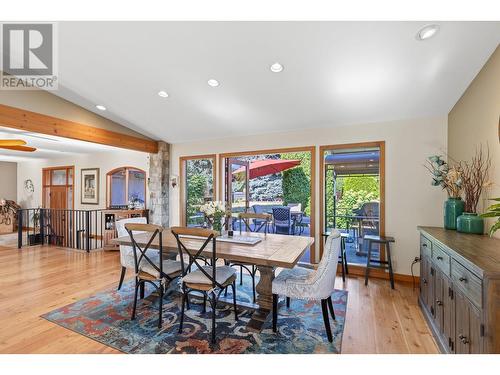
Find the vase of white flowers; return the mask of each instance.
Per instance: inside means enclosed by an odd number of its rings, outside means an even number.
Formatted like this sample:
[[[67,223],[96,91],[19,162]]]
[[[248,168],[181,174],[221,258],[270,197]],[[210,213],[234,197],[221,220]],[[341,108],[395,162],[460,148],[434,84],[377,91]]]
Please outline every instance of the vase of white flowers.
[[[207,226],[212,228],[214,230],[221,232],[222,228],[222,221],[224,217],[226,212],[224,203],[220,201],[212,201],[204,204],[200,207],[200,211],[205,215]]]

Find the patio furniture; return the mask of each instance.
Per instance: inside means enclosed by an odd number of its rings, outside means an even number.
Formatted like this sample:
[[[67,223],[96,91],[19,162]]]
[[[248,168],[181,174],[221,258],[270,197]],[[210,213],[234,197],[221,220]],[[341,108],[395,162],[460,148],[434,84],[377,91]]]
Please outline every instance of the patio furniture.
[[[231,286],[233,295],[233,304],[235,320],[238,320],[236,304],[236,288],[235,284],[236,276],[236,270],[229,266],[216,266],[216,239],[218,232],[213,230],[181,227],[173,227],[171,230],[176,239],[182,266],[182,291],[183,295],[182,300],[181,315],[179,327],[179,333],[182,333],[185,308],[190,292],[196,291],[202,293],[204,298],[203,309],[204,313],[206,310],[206,301],[209,300],[212,310],[211,317],[212,321],[211,340],[212,344],[216,342],[216,310],[217,302],[222,292]],[[201,246],[196,250],[190,249],[183,244],[182,236],[195,236],[200,238],[203,242]],[[211,245],[211,266],[200,265],[199,260],[204,261],[205,257],[201,255],[210,243]],[[186,267],[184,263],[184,255],[188,255],[189,261]],[[193,265],[198,268],[192,272],[187,272]]]
[[[164,292],[175,278],[181,276],[182,266],[181,262],[172,260],[163,260],[162,241],[162,237],[163,227],[157,225],[136,223],[128,223],[124,225],[130,237],[132,244],[134,257],[135,285],[134,302],[131,320],[135,319],[136,313],[138,290],[141,285],[143,286],[147,283],[151,284],[159,294],[159,310],[158,328],[162,327],[162,307]],[[150,237],[143,249],[135,240],[134,237],[138,231]],[[154,250],[149,251],[151,242],[158,236],[158,251]],[[157,253],[158,258],[154,257]]]
[[[119,291],[123,283],[127,268],[128,269],[135,270],[134,261],[134,252],[132,246],[128,246],[120,245],[119,248],[120,253],[121,273],[118,289]],[[119,237],[127,236],[128,234],[127,230],[125,229],[125,225],[129,223],[134,223],[147,224],[147,217],[134,217],[116,221],[115,224],[117,235]],[[141,293],[142,296],[142,290]]]
[[[341,235],[338,230],[334,230],[326,240],[325,251],[317,269],[313,270],[299,267],[282,271],[275,279],[272,284],[273,302],[273,331],[277,332],[278,302],[278,296],[285,296],[287,299],[287,308],[289,305],[289,298],[293,298],[309,300],[320,300],[322,306],[323,318],[329,343],[333,341],[328,312],[328,308],[332,317],[335,321],[335,315],[331,298],[334,291],[334,286],[337,270],[337,265],[339,256],[341,249]]]
[[[273,214],[273,223],[274,233],[279,234],[284,234],[291,235],[289,234],[295,235],[295,222],[292,218],[291,211],[292,210],[288,207],[281,206],[283,207],[274,207],[272,210]]]
[[[269,210],[271,209],[272,211],[272,206],[266,205],[258,205],[258,204],[252,206],[252,210],[257,214],[269,214]],[[257,219],[253,219],[254,224],[255,228],[260,227],[264,221],[264,220],[256,218]]]
[[[217,257],[232,262],[242,262],[256,265],[260,277],[256,286],[258,307],[254,311],[247,325],[248,329],[260,331],[265,324],[272,309],[272,283],[276,267],[293,268],[297,263],[303,254],[314,242],[314,237],[282,236],[271,234],[266,235],[259,233],[253,233],[252,237],[260,237],[262,241],[252,245],[246,245],[228,242],[221,242],[217,244]],[[175,238],[171,233],[171,229],[165,229],[163,238],[165,245],[163,251],[169,254],[178,254],[178,246]],[[187,238],[183,240],[183,245],[190,250],[195,250],[199,249],[202,239],[198,238]],[[115,244],[131,245],[130,237],[122,237],[113,240]],[[144,244],[148,242],[149,236],[139,234],[136,238],[137,243]],[[206,249],[200,254],[208,257],[212,256],[212,249]],[[158,248],[158,240],[156,237],[150,245],[151,248]]]
[[[391,288],[394,289],[394,276],[393,272],[391,254],[390,247],[390,243],[396,240],[392,237],[384,236],[364,235],[363,240],[367,242],[368,251],[366,267],[365,274],[365,286],[368,285],[369,269],[372,268],[388,269],[389,273]],[[371,259],[372,247],[374,243],[380,244],[380,245],[385,247],[387,257],[386,261]],[[379,265],[374,265],[371,263],[376,263]],[[382,254],[382,248],[379,253]]]

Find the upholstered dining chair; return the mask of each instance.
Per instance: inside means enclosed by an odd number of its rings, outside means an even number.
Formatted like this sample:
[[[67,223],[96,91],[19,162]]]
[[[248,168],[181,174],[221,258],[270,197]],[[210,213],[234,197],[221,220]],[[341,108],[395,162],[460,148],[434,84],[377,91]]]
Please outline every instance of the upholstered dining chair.
[[[324,254],[316,270],[312,270],[300,267],[296,267],[290,270],[284,270],[272,281],[273,305],[273,331],[277,332],[278,304],[279,295],[287,297],[287,307],[289,307],[289,298],[321,301],[324,324],[329,342],[333,341],[328,312],[329,310],[332,317],[335,321],[335,315],[331,296],[334,291],[334,285],[336,276],[338,259],[341,247],[341,235],[338,230],[334,230],[326,241]]]
[[[132,246],[119,245],[120,251],[121,273],[118,288],[119,291],[122,286],[127,269],[134,270],[134,259],[133,250]],[[123,237],[128,236],[128,233],[124,226],[128,223],[134,223],[147,224],[147,217],[135,217],[133,218],[128,218],[120,220],[115,222],[115,226],[117,233],[118,237]]]
[[[238,320],[236,304],[236,270],[229,266],[217,266],[216,243],[217,231],[199,228],[174,227],[170,228],[177,241],[182,267],[182,291],[183,295],[182,300],[181,315],[179,329],[179,333],[182,333],[184,318],[185,307],[188,303],[189,293],[194,291],[203,293],[203,312],[206,312],[206,304],[207,298],[210,303],[212,312],[211,316],[212,320],[211,340],[212,344],[216,342],[216,310],[217,302],[222,292],[231,286],[233,295],[233,303],[235,320]],[[185,240],[193,241],[193,236],[199,237],[201,245],[198,249],[194,250],[185,246]],[[209,245],[211,246],[211,261],[210,265],[205,265],[202,254]],[[189,260],[186,266],[184,259],[185,254]],[[192,272],[187,271],[193,267]]]
[[[291,235],[295,234],[295,227],[294,222],[292,218],[291,212],[291,208],[283,206],[281,207],[273,207],[272,211],[273,213],[273,221],[274,233]]]
[[[137,300],[139,287],[143,286],[148,283],[156,289],[159,294],[159,312],[158,327],[161,328],[162,324],[162,316],[163,296],[169,285],[174,279],[182,275],[182,266],[181,262],[173,260],[163,260],[162,237],[163,227],[151,224],[129,223],[124,225],[130,237],[132,244],[134,260],[135,282],[135,288],[133,309],[131,319],[134,320],[136,315]],[[149,236],[147,244],[142,247],[137,244],[135,237],[138,232],[147,233]],[[158,249],[149,248],[157,236],[158,238]]]
[[[241,235],[243,230],[247,232],[259,232],[264,228],[264,235],[267,235],[268,231],[269,225],[273,217],[269,214],[243,213],[238,214],[240,234]],[[244,284],[243,283],[243,268],[251,275],[252,281],[253,302],[256,303],[256,278],[257,268],[255,265],[240,263],[229,263],[228,261],[227,265],[240,267],[240,285]],[[252,229],[251,220],[254,220],[254,226]],[[256,220],[259,220],[260,225],[255,224]],[[227,288],[226,293],[227,295]]]

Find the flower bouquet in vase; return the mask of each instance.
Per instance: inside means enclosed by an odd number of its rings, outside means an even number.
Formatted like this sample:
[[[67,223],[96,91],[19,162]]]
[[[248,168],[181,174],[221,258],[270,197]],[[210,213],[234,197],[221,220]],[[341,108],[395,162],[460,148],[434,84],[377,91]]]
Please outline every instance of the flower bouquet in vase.
[[[207,227],[208,227],[216,231],[221,232],[223,223],[222,222],[226,214],[225,204],[220,201],[211,201],[204,204],[200,207],[200,211],[204,214],[206,221]]]
[[[438,155],[428,157],[428,164],[426,167],[432,175],[432,180],[431,184],[434,186],[441,186],[448,194],[448,199],[444,204],[444,228],[453,230],[457,229],[457,218],[464,212],[465,204],[461,197],[463,186],[460,170],[457,166],[451,166]]]

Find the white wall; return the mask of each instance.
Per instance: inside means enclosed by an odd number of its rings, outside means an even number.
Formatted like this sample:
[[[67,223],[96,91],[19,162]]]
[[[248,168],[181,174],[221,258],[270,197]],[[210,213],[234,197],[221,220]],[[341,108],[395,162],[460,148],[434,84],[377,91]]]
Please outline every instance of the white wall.
[[[415,256],[419,256],[417,225],[425,225],[442,226],[442,207],[446,196],[441,190],[430,185],[430,178],[424,166],[425,160],[428,155],[446,152],[447,118],[444,116],[432,118],[342,127],[336,127],[290,132],[211,140],[171,145],[171,174],[179,176],[179,157],[183,156],[291,147],[353,143],[371,141],[386,141],[386,234],[396,238],[393,254],[396,273],[410,274],[410,265]],[[170,225],[179,225],[179,187],[170,189]],[[316,243],[319,239],[319,173],[316,173]],[[317,161],[316,170],[319,171],[319,150],[317,149]],[[218,173],[220,179],[220,169]]]
[[[15,162],[10,162],[0,161],[0,176],[1,180],[0,187],[0,199],[16,200],[17,188],[17,166]]]
[[[75,166],[74,196],[75,202],[75,209],[90,209],[105,208],[106,204],[106,173],[115,168],[126,166],[133,166],[145,170],[148,179],[149,161],[149,154],[141,152],[119,149],[100,153],[95,153],[83,155],[72,155],[59,158],[45,159],[18,162],[17,177],[17,201],[23,208],[36,207],[41,206],[42,202],[42,190],[41,188],[42,168],[46,167],[67,166]],[[81,168],[100,168],[99,205],[82,205],[80,196],[81,186]],[[34,184],[35,190],[33,194],[28,194],[24,188],[24,180],[31,179]],[[146,190],[146,199],[149,199],[149,194]]]

